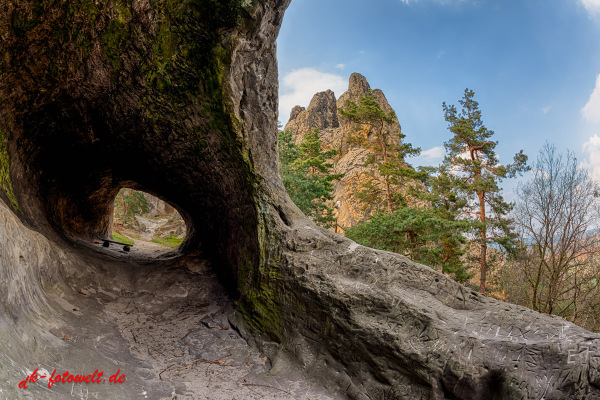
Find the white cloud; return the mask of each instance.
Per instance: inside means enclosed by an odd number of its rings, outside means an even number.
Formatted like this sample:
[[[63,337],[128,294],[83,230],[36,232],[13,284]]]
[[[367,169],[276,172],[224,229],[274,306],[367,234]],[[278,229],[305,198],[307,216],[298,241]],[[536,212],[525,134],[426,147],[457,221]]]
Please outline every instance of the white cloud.
[[[346,65],[342,63],[340,63],[336,65],[335,68],[338,69],[342,70],[345,69]]]
[[[583,148],[584,153],[589,153],[589,161],[583,161],[581,164],[582,167],[590,170],[592,178],[600,183],[600,137],[595,133],[588,141],[584,143]]]
[[[444,154],[444,147],[442,146],[438,146],[422,151],[420,155],[420,157],[422,157],[428,159],[433,159],[437,160],[442,158]]]
[[[600,14],[600,0],[579,0],[580,2],[586,9],[590,14]]]
[[[549,114],[548,113],[552,108],[551,104],[550,106],[544,107],[542,110],[542,112],[545,116],[545,114]]]
[[[409,162],[415,166],[437,165],[441,162],[444,155],[444,146],[437,146],[423,151],[422,150],[419,156],[414,158]]]
[[[349,87],[346,79],[339,75],[321,72],[313,68],[301,68],[303,69],[294,70],[286,75],[281,79],[281,83],[279,105],[279,119],[284,125],[288,119],[292,108],[296,105],[307,106],[315,93],[331,89],[335,93],[337,97]]]
[[[581,110],[582,114],[587,121],[600,124],[600,73],[596,80],[596,85],[586,105]]]

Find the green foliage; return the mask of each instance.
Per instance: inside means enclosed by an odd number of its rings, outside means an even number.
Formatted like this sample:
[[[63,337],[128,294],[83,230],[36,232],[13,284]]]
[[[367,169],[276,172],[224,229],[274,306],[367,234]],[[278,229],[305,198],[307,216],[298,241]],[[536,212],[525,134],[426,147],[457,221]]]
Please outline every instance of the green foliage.
[[[420,155],[420,148],[415,148],[409,143],[402,141],[406,137],[397,127],[397,117],[393,110],[387,112],[383,110],[375,97],[370,92],[360,98],[358,103],[347,100],[343,107],[339,109],[340,114],[348,121],[355,124],[355,130],[357,134],[349,137],[348,141],[367,149],[371,150],[372,154],[366,159],[365,166],[369,168],[369,179],[363,183],[363,190],[357,193],[357,198],[371,210],[374,206],[378,211],[385,203],[389,214],[396,207],[406,205],[406,198],[399,193],[394,193],[392,185],[403,186],[411,180],[424,178],[423,174],[416,171],[404,161],[406,157]],[[375,135],[375,141],[370,138],[371,134]]]
[[[335,155],[338,151],[323,151],[317,129],[306,133],[303,142],[298,146],[294,143],[292,131],[283,131],[279,133],[280,174],[284,185],[290,197],[299,208],[317,224],[324,227],[335,227],[336,220],[334,216],[334,209],[327,204],[333,200],[332,193],[334,188],[333,181],[341,178],[341,174],[332,174],[333,165],[325,161]]]
[[[348,139],[352,142],[370,150],[372,154],[367,158],[365,166],[369,167],[369,179],[362,184],[362,190],[356,193],[356,197],[367,207],[374,208],[377,213],[371,219],[347,230],[346,235],[359,243],[372,247],[404,254],[416,261],[432,266],[462,282],[470,278],[461,259],[465,240],[464,233],[472,229],[472,222],[458,219],[459,212],[467,203],[458,196],[457,180],[444,169],[427,168],[416,171],[405,162],[405,158],[419,154],[421,150],[404,141],[405,135],[399,130],[395,113],[383,111],[371,92],[355,103],[348,100],[340,112],[347,120],[355,124],[355,130],[359,134]],[[425,203],[426,207],[409,207],[409,196]],[[426,191],[422,185],[410,183],[421,182],[428,186]],[[403,193],[394,189],[402,186]],[[382,212],[387,204],[387,214]]]
[[[293,134],[292,131],[279,131],[278,140],[279,159],[280,169],[283,176],[283,169],[289,168],[295,160],[297,160],[300,156],[300,151],[294,142]]]
[[[448,123],[448,128],[453,135],[449,141],[445,143],[447,154],[444,160],[444,167],[462,180],[458,193],[469,206],[465,214],[479,221],[477,230],[478,238],[481,245],[481,278],[480,291],[484,293],[486,284],[486,244],[494,242],[509,251],[513,249],[515,236],[511,229],[511,221],[507,216],[513,206],[503,200],[499,184],[505,177],[513,177],[518,173],[528,170],[526,166],[527,157],[522,150],[515,155],[513,163],[505,166],[500,164],[495,151],[497,143],[490,140],[494,132],[486,128],[482,121],[478,102],[474,100],[474,92],[466,88],[463,98],[459,102],[462,107],[460,114],[454,105],[443,104],[445,119]]]
[[[461,247],[465,242],[465,238],[462,234],[470,225],[469,221],[449,219],[438,209],[410,207],[405,206],[398,208],[391,213],[380,213],[373,216],[370,221],[364,222],[345,231],[346,236],[363,245],[379,249],[403,254],[415,261],[425,264],[442,272],[450,275],[459,282],[465,282],[469,277],[460,257],[462,253]]]
[[[112,238],[117,241],[130,245],[133,245],[134,243],[132,240],[127,237],[120,234],[115,231],[113,231],[112,234]]]
[[[318,129],[306,132],[303,140],[298,147],[299,153],[300,156],[293,162],[294,166],[301,170],[308,170],[310,175],[314,175],[319,173],[326,175],[330,173],[333,168],[332,164],[326,162],[326,159],[330,158],[337,154],[337,150],[324,151],[322,150],[321,141],[319,135]],[[330,181],[333,179],[327,179]]]
[[[467,277],[468,263],[464,263],[464,257],[466,237],[469,233],[480,228],[480,222],[471,218],[464,218],[465,214],[469,214],[469,203],[465,195],[468,188],[464,181],[454,174],[450,173],[446,166],[442,165],[436,168],[430,167],[420,167],[421,172],[427,177],[423,182],[428,190],[413,191],[413,195],[428,204],[438,217],[447,222],[446,230],[440,233],[440,239],[443,243],[442,254],[442,271],[454,271],[458,281],[464,282],[457,276]]]
[[[119,192],[116,197],[114,202],[115,206],[114,214],[116,218],[120,219],[124,224],[128,224],[135,223],[135,216],[144,214],[148,212],[149,208],[148,202],[142,193],[138,191],[126,188],[122,188]]]
[[[376,214],[386,210],[386,194],[385,189],[382,185],[378,185],[377,179],[373,178],[361,183],[361,189],[355,192],[354,196],[360,203],[360,209],[367,215]]]
[[[184,239],[182,238],[172,237],[162,238],[158,237],[154,237],[153,239],[152,237],[152,242],[168,247],[177,247],[182,243]]]
[[[447,165],[441,165],[438,167],[420,167],[419,170],[424,174],[425,178],[423,182],[427,189],[426,191],[421,191],[412,194],[427,202],[433,207],[444,211],[445,214],[456,217],[464,211],[468,204],[465,193],[468,189],[467,184],[459,177],[449,171]]]

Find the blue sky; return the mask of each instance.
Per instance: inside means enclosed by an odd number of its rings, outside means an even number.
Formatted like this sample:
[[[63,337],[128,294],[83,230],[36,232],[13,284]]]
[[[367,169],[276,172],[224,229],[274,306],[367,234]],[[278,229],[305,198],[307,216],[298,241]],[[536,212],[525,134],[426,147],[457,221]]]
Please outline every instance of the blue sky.
[[[415,165],[437,165],[443,155],[443,145],[450,135],[443,117],[442,102],[457,104],[466,88],[474,90],[487,127],[495,132],[501,162],[508,163],[520,148],[533,160],[546,140],[563,150],[570,149],[595,178],[600,180],[600,0],[293,0],[284,18],[278,41],[278,56],[280,80],[280,121],[285,124],[294,105],[307,106],[314,92],[330,89],[338,96],[347,89],[347,80],[352,71],[365,75],[372,87],[381,89],[396,112],[407,140],[424,151],[420,158],[408,160]]]

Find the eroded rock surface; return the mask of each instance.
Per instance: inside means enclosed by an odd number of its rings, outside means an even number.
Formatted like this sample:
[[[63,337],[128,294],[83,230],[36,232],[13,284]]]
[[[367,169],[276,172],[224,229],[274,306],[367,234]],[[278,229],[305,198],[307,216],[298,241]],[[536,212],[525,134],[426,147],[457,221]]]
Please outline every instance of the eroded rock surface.
[[[309,377],[296,363],[267,357],[246,341],[254,342],[242,319],[233,309],[233,304],[206,261],[199,257],[171,259],[158,262],[135,257],[137,248],[124,259],[119,250],[103,250],[106,258],[89,260],[81,250],[59,249],[44,237],[23,227],[4,205],[0,204],[0,258],[4,276],[12,277],[8,287],[3,287],[9,320],[4,315],[0,322],[3,341],[0,353],[0,396],[9,399],[61,400],[66,399],[201,399],[213,400],[248,399],[344,399],[336,389],[326,389],[321,382]],[[28,389],[19,389],[18,384],[37,368],[48,377],[56,368],[57,373],[93,374],[95,370],[104,372],[100,383],[56,383],[49,388],[47,378],[29,384]],[[123,383],[111,384],[108,378],[119,370],[127,378]],[[56,273],[57,269],[69,277],[67,286]],[[39,308],[23,310],[23,300]]]
[[[187,395],[191,385],[212,385],[210,370],[192,372],[191,366],[217,368],[229,359],[224,347],[238,344],[216,340],[206,350],[197,333],[212,322],[203,319],[212,312],[203,303],[220,302],[224,293],[204,286],[201,266],[207,259],[227,291],[253,341],[273,364],[270,376],[299,364],[307,374],[354,399],[600,399],[600,337],[565,321],[484,297],[400,255],[365,248],[312,224],[289,200],[278,177],[276,145],[277,93],[276,37],[288,1],[118,1],[70,3],[15,0],[0,7],[0,147],[1,172],[0,241],[0,374],[1,395],[10,398],[170,398]],[[141,189],[169,201],[181,214],[189,228],[184,245],[173,253],[128,254],[92,244],[91,238],[108,234],[113,197],[124,186]],[[37,366],[76,371],[127,369],[127,383],[113,386],[56,387],[52,393],[40,386],[25,393],[15,385]],[[261,384],[286,390],[260,394],[296,398],[329,396],[305,376],[278,385],[260,370]],[[152,358],[161,353],[177,367],[162,366]],[[240,362],[230,376],[240,379],[246,366]],[[260,366],[256,353],[248,353],[249,364]],[[229,393],[225,387],[212,389],[213,394]],[[152,335],[154,326],[165,334]],[[254,385],[251,390],[274,390]]]

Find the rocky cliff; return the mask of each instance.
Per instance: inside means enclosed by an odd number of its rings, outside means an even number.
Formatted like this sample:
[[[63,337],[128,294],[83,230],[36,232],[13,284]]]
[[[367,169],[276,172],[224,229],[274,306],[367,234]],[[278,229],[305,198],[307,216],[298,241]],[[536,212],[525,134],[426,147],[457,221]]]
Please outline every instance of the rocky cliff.
[[[365,166],[365,160],[374,153],[367,148],[377,139],[375,134],[367,134],[366,129],[348,121],[337,110],[345,106],[346,100],[358,103],[361,97],[371,93],[383,111],[387,113],[393,111],[382,91],[378,89],[372,90],[365,77],[357,73],[352,73],[349,79],[349,89],[337,99],[331,90],[315,94],[307,108],[296,106],[292,109],[288,122],[283,129],[293,131],[296,142],[302,142],[305,132],[318,128],[323,147],[327,150],[335,150],[339,153],[331,160],[334,166],[334,173],[343,175],[342,179],[336,182],[333,202],[337,209],[337,221],[339,233],[363,220],[372,213],[377,211],[376,207],[357,198],[357,192],[363,189],[363,184],[368,181],[375,182],[375,186],[383,189],[380,175],[376,171],[375,176],[380,179],[372,180],[372,169]],[[354,135],[368,135],[367,143],[363,145],[353,143],[349,138]],[[396,117],[392,124],[384,129],[391,131],[401,132],[401,127]],[[400,144],[397,136],[391,143]],[[401,192],[405,192],[406,188],[396,188]],[[412,181],[411,185],[421,185]],[[418,200],[409,197],[414,203]]]
[[[92,397],[108,399],[241,398],[245,395],[267,398],[336,398],[297,383],[276,379],[294,366],[301,366],[304,374],[352,399],[600,399],[600,337],[560,319],[487,298],[397,254],[369,249],[314,225],[293,205],[280,182],[277,164],[277,87],[276,38],[288,0],[173,1],[169,0],[52,1],[14,0],[0,6],[0,151],[1,171],[0,240],[0,382],[3,397],[56,399]],[[139,189],[165,199],[181,213],[188,230],[185,243],[175,252],[164,254],[134,254],[94,245],[90,239],[108,234],[114,197],[121,187]],[[17,385],[32,370],[82,373],[126,371],[127,381],[117,384],[46,385],[38,382],[25,391]],[[244,343],[237,331],[264,353],[246,358],[236,346]],[[237,387],[237,393],[214,383],[216,368],[228,374],[227,385]],[[273,368],[258,381],[252,379],[259,366]],[[208,285],[215,273],[228,292]],[[236,311],[224,316],[222,309],[234,299]],[[207,342],[199,335],[209,329],[215,339]]]

